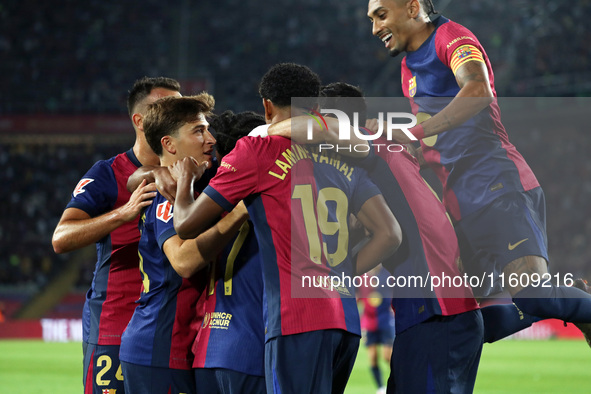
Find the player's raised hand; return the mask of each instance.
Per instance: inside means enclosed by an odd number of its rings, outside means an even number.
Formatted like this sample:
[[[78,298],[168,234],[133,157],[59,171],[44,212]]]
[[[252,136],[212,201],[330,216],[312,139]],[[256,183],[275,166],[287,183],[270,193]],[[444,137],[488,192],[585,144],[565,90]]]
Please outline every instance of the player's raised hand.
[[[136,218],[144,207],[148,206],[152,203],[152,199],[156,196],[156,185],[153,183],[149,183],[144,179],[130,197],[129,201],[124,205],[118,208],[120,216],[123,221],[128,222]]]
[[[152,170],[152,172],[156,187],[162,196],[166,198],[169,202],[174,203],[175,198],[176,194],[177,182],[176,178],[174,178],[170,171],[169,167],[158,167]]]
[[[380,127],[379,120],[374,118],[370,119],[368,118],[366,121],[365,126],[366,128],[375,133],[377,133],[379,130],[379,125]]]
[[[186,157],[180,160],[179,160],[169,167],[170,172],[173,178],[178,181],[183,178],[189,178],[195,181],[200,179],[203,175],[205,171],[209,166],[209,162],[205,161],[199,164],[194,158],[190,157]]]

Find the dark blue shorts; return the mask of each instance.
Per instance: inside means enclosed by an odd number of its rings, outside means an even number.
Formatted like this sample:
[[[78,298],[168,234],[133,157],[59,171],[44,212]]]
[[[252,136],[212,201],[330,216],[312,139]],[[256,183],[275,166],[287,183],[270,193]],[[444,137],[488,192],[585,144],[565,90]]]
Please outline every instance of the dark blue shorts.
[[[217,368],[199,368],[194,370],[197,394],[240,394],[244,393],[261,394],[266,394],[265,377],[252,375],[227,369]]]
[[[382,327],[377,330],[373,331],[367,331],[365,338],[365,346],[378,345],[385,345],[392,346],[393,340],[394,342],[395,332],[394,327]]]
[[[526,192],[520,192],[508,193],[499,197],[485,207],[461,219],[456,225],[456,232],[458,239],[464,271],[470,276],[485,278],[480,287],[474,287],[474,293],[477,298],[501,292],[501,283],[497,279],[507,264],[521,257],[528,256],[540,256],[548,261],[545,209],[545,200],[543,190],[539,187]]]
[[[178,394],[182,393],[187,394],[195,394],[195,378],[193,370],[185,370],[144,366],[121,361],[123,371],[125,387],[125,394]]]
[[[321,330],[272,338],[265,345],[265,367],[267,391],[269,394],[292,393],[343,393],[355,361],[359,346],[360,336],[338,329]]]
[[[94,345],[83,342],[83,376],[84,394],[102,394],[104,389],[112,389],[122,393],[124,392],[124,383],[119,358],[119,345]]]
[[[415,394],[430,393],[472,393],[474,386],[483,343],[484,326],[480,309],[451,316],[435,316],[396,335],[391,360],[391,373],[388,383],[387,394],[402,393],[411,393]]]

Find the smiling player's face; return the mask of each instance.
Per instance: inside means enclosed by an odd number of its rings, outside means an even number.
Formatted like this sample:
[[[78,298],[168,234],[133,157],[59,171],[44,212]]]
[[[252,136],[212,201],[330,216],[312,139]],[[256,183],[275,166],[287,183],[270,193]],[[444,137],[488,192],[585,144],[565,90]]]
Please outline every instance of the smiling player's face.
[[[406,51],[408,44],[411,19],[409,15],[410,11],[409,7],[412,2],[417,0],[370,0],[368,4],[368,16],[372,24],[372,34],[380,39],[388,50],[391,56],[396,56],[400,53]]]
[[[201,113],[198,119],[194,122],[187,123],[179,129],[175,142],[177,159],[179,159],[190,156],[197,160],[200,163],[207,160],[211,165],[213,154],[213,147],[216,141],[212,134],[209,132],[209,124],[203,115]]]

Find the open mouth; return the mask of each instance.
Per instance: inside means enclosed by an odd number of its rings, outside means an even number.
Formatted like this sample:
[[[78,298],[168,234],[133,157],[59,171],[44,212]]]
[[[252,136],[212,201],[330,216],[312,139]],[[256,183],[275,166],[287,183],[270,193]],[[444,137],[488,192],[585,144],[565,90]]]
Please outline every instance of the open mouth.
[[[381,37],[382,42],[384,43],[387,48],[388,46],[388,45],[392,38],[392,33],[389,33]]]

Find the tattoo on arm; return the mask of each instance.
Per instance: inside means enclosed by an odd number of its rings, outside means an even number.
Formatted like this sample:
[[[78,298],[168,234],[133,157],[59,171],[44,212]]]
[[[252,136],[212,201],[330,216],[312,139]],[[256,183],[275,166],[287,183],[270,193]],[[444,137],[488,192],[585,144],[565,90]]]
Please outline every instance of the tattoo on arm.
[[[459,67],[456,73],[456,80],[461,90],[468,82],[484,83],[488,84],[488,77],[487,72],[486,65],[480,62],[474,61],[469,61]]]

